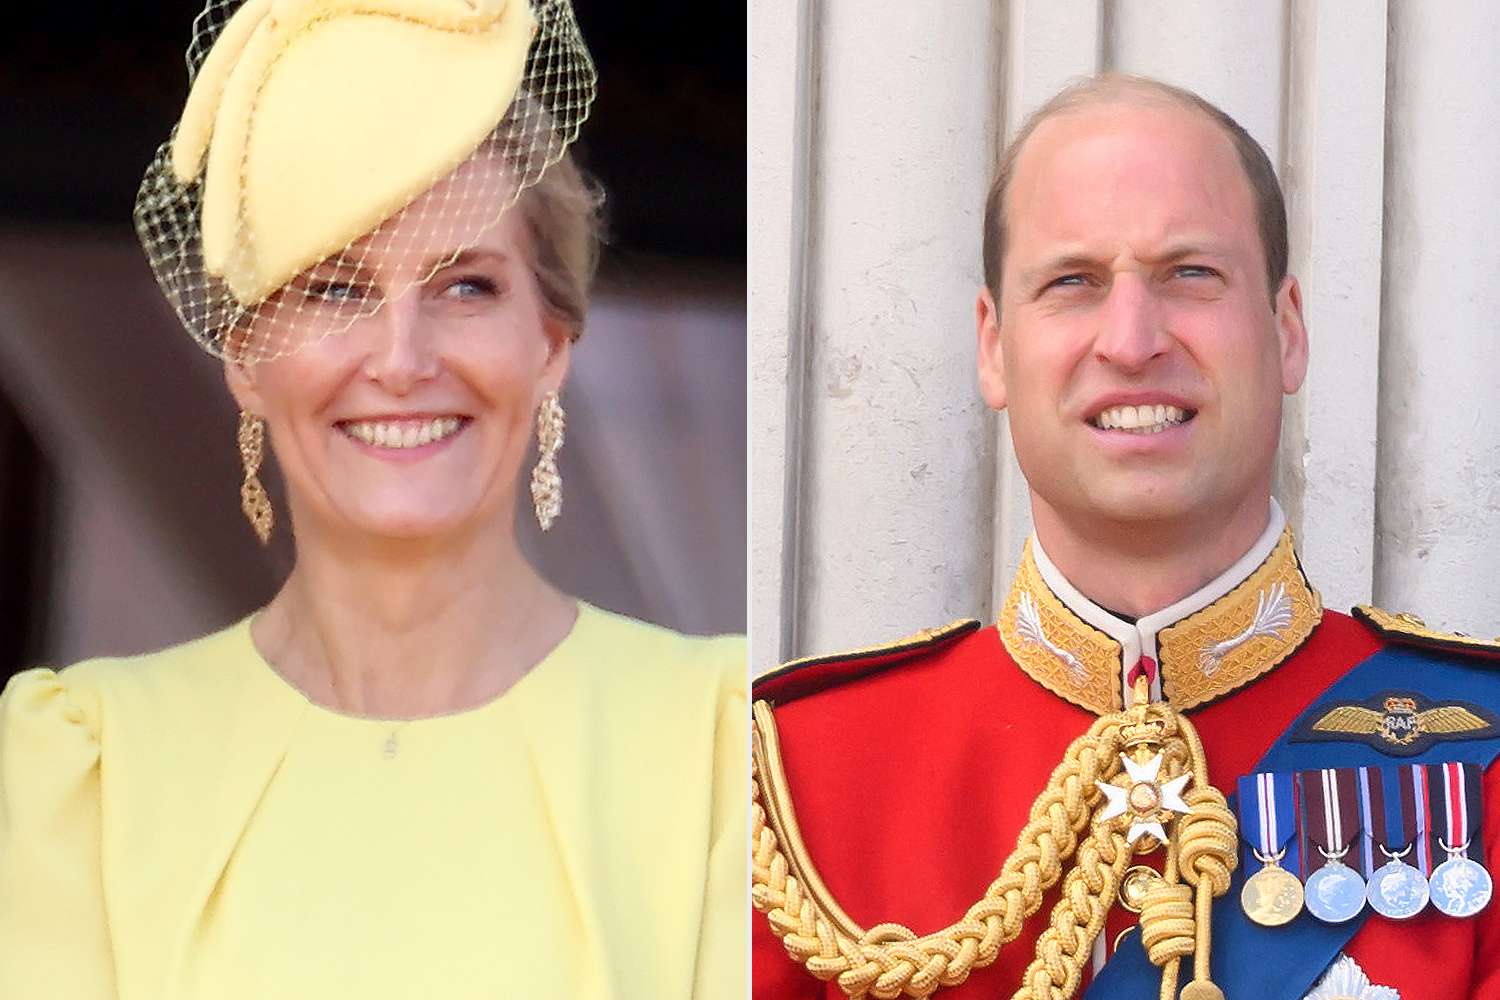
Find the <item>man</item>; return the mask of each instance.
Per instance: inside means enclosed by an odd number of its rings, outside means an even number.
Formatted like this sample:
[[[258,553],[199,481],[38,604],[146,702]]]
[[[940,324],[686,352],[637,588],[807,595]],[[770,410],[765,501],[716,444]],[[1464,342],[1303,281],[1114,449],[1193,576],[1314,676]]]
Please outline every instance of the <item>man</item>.
[[[1491,763],[1500,751],[1500,646],[1429,632],[1414,620],[1360,608],[1357,619],[1322,608],[1270,492],[1282,397],[1301,386],[1309,354],[1297,280],[1287,273],[1286,210],[1266,154],[1232,119],[1193,94],[1152,81],[1109,75],[1066,90],[1034,114],[1004,156],[985,212],[985,285],[977,304],[979,385],[990,406],[1008,410],[1017,455],[1030,487],[1035,532],[994,628],[963,621],[882,648],[791,663],[757,684],[754,983],[756,998],[1073,996],[1228,998],[1500,998],[1500,904],[1488,905],[1487,874],[1499,860],[1500,793]]]

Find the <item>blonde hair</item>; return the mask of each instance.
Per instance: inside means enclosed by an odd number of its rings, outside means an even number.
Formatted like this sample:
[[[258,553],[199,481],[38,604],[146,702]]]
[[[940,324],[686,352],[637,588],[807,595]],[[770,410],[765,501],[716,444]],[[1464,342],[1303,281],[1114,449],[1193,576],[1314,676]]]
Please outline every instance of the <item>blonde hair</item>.
[[[604,201],[603,190],[580,170],[570,154],[565,153],[560,160],[548,168],[540,179],[521,193],[516,207],[525,222],[532,266],[544,303],[555,318],[566,325],[570,339],[577,341],[585,326],[591,285],[597,269],[604,228],[602,209]]]
[[[1268,286],[1272,304],[1287,270],[1289,254],[1285,202],[1274,168],[1263,148],[1239,123],[1215,105],[1189,90],[1149,78],[1110,72],[1070,84],[1031,114],[1005,149],[986,198],[983,221],[983,261],[985,284],[998,300],[1006,241],[1005,196],[1023,147],[1034,131],[1049,118],[1093,106],[1121,102],[1159,102],[1203,113],[1222,130],[1235,149],[1252,194],[1260,239],[1265,258]]]

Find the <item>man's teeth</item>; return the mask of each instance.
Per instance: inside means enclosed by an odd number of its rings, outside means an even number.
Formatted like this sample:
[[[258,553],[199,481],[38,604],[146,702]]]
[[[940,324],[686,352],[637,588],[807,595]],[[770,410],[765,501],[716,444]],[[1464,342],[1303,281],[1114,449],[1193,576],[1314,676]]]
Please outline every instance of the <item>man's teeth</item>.
[[[1143,434],[1159,433],[1171,426],[1184,422],[1188,417],[1188,412],[1174,406],[1145,404],[1119,406],[1106,409],[1095,418],[1094,423],[1102,429],[1114,429]]]
[[[423,420],[375,421],[352,421],[341,423],[340,428],[349,436],[372,446],[397,449],[414,448],[447,438],[457,432],[463,423],[463,418],[454,416]]]

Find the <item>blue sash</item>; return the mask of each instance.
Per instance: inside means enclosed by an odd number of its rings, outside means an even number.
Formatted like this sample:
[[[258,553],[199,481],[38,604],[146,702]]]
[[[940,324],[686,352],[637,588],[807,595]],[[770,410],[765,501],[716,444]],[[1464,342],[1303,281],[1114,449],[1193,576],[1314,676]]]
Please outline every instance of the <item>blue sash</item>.
[[[1467,701],[1500,713],[1500,670],[1494,665],[1441,653],[1389,646],[1356,665],[1309,707],[1264,755],[1254,770],[1278,772],[1327,768],[1435,763],[1455,761],[1488,766],[1500,753],[1500,738],[1438,742],[1420,754],[1393,758],[1357,741],[1292,742],[1288,737],[1336,705],[1358,702],[1392,690],[1417,691],[1433,701]],[[1212,921],[1211,975],[1228,1000],[1302,1000],[1368,917],[1368,910],[1347,924],[1326,925],[1304,913],[1283,928],[1265,928],[1249,920],[1238,901],[1245,874],[1243,866],[1236,871],[1229,893],[1214,902]],[[1085,1000],[1158,1000],[1161,970],[1149,962],[1137,934],[1128,935],[1085,992]],[[1191,958],[1182,964],[1182,983],[1190,981]]]

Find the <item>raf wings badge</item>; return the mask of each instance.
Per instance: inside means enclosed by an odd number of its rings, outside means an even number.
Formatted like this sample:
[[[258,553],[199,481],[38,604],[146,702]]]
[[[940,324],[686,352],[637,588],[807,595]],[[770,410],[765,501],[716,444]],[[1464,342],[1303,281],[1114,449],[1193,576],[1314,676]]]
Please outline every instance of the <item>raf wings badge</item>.
[[[1362,742],[1387,755],[1414,757],[1436,744],[1454,741],[1500,737],[1500,720],[1488,710],[1476,705],[1460,702],[1431,703],[1420,694],[1403,692],[1378,695],[1361,703],[1335,704],[1301,724],[1290,738],[1295,742],[1330,741]]]

